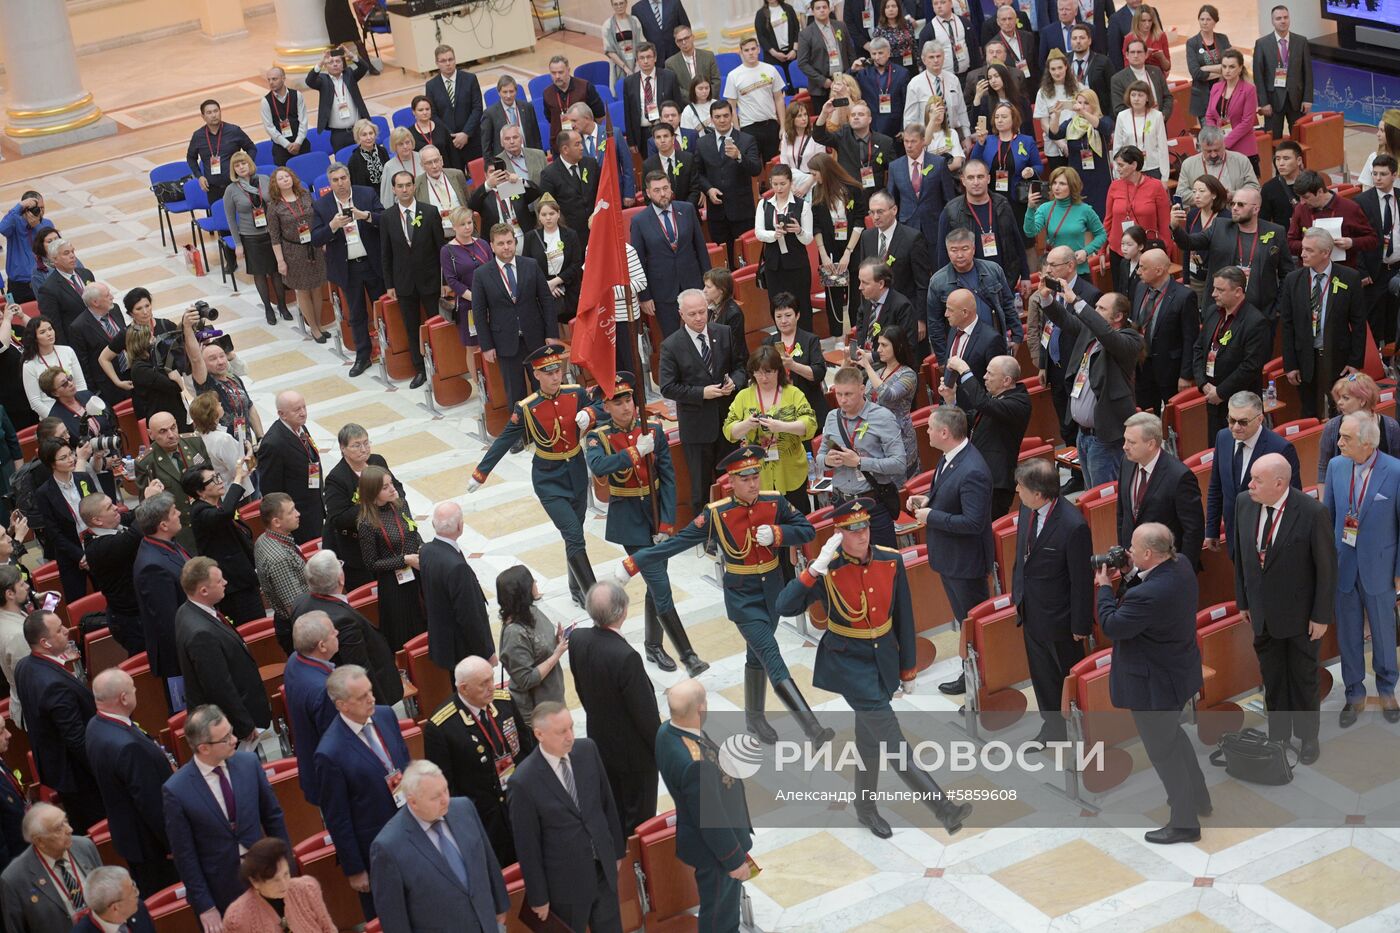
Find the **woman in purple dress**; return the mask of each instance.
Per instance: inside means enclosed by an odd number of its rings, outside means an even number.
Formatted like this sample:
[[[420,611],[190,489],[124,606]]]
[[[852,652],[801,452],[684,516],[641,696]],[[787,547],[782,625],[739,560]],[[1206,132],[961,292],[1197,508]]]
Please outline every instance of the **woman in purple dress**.
[[[448,285],[457,299],[456,318],[460,337],[464,345],[476,346],[478,342],[471,318],[471,282],[476,269],[492,260],[492,253],[486,242],[475,235],[473,212],[466,208],[458,206],[448,214],[456,236],[441,248],[440,261],[444,283]]]

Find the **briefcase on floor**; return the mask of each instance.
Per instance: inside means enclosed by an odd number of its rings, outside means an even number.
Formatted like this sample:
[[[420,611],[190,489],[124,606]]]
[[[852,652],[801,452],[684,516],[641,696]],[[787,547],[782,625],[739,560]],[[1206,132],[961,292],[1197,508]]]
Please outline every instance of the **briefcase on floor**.
[[[1290,764],[1288,753],[1293,750],[1291,745],[1269,739],[1265,733],[1252,727],[1242,731],[1225,733],[1219,741],[1217,749],[1209,755],[1211,764],[1217,767],[1224,767],[1230,776],[1253,783],[1276,786],[1290,783],[1293,778],[1293,768],[1297,762],[1296,751]]]

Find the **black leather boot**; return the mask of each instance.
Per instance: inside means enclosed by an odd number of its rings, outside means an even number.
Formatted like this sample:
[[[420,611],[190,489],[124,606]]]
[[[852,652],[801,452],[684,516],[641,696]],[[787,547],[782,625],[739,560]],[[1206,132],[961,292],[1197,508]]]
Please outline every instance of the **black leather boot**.
[[[920,769],[911,762],[907,762],[899,771],[900,777],[911,790],[925,795],[925,804],[934,814],[950,835],[956,834],[973,809],[971,804],[950,802],[944,798],[943,791],[930,774]]]
[[[674,607],[659,615],[660,624],[679,654],[681,663],[685,666],[689,677],[697,677],[711,666],[699,658],[692,647],[685,629],[680,620],[677,612]]]
[[[585,598],[588,590],[593,586],[596,580],[587,556],[586,552],[566,553],[566,563],[570,572],[571,584],[571,590],[578,605],[582,608],[586,608]]]
[[[661,671],[674,672],[678,666],[665,650],[662,640],[662,628],[657,615],[652,597],[647,593],[644,604],[644,640],[645,658],[656,665]]]
[[[834,730],[821,726],[793,680],[789,678],[773,685],[775,693],[788,709],[793,713],[807,738],[818,748],[834,739]]]
[[[760,742],[770,745],[775,744],[778,738],[777,733],[767,721],[764,712],[767,677],[766,672],[761,668],[752,668],[746,666],[744,670],[744,702],[746,731],[758,738]]]

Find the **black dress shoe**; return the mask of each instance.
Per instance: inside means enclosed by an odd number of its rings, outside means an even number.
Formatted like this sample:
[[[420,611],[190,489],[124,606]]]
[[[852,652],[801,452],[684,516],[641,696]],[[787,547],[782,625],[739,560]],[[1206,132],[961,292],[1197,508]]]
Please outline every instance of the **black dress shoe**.
[[[525,439],[522,437],[513,444],[509,452],[512,454],[517,454],[523,451],[525,447]]]
[[[646,645],[645,650],[645,656],[647,660],[653,662],[661,671],[672,672],[678,669],[676,663],[669,655],[661,645]]]
[[[1310,765],[1316,762],[1320,756],[1320,745],[1317,739],[1302,740],[1299,755],[1299,764]]]
[[[1203,802],[1198,802],[1197,809],[1198,816],[1207,817],[1213,815],[1213,802],[1208,796]]]
[[[312,336],[312,338],[318,345],[322,345],[328,342],[330,338],[330,336],[328,332],[323,331],[321,334]]]
[[[1199,828],[1195,829],[1180,828],[1168,826],[1160,829],[1146,832],[1144,837],[1147,842],[1155,844],[1166,845],[1189,842],[1196,842],[1200,840],[1201,836]]]
[[[409,385],[410,390],[418,389],[423,386],[426,381],[426,377],[424,373],[417,373]]]
[[[356,361],[349,371],[349,376],[353,378],[359,376],[369,369],[371,365],[370,361],[366,360],[364,361]]]
[[[265,316],[266,322],[270,325],[275,325],[277,322],[276,312],[269,306],[265,306]]]
[[[279,306],[278,311],[281,318],[285,321],[291,321],[293,317],[289,309],[284,306]]]
[[[1364,702],[1356,704],[1349,703],[1344,706],[1339,715],[1339,726],[1342,728],[1348,728],[1355,724],[1361,711],[1365,709]]]
[[[951,681],[945,682],[938,685],[938,690],[942,693],[948,695],[959,695],[965,693],[966,688],[965,683],[965,676],[960,674],[958,677]]]
[[[1086,487],[1082,473],[1078,471],[1071,471],[1070,477],[1061,487],[1061,493],[1067,495],[1076,492],[1084,491]]]
[[[872,806],[869,810],[858,810],[856,814],[859,823],[867,828],[879,838],[886,839],[890,838],[893,833],[891,826]]]

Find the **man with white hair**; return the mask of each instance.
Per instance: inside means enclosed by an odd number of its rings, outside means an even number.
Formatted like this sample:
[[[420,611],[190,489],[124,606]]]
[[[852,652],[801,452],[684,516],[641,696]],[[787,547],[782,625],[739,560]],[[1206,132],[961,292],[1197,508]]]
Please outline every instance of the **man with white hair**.
[[[1368,333],[1368,302],[1360,271],[1331,259],[1335,241],[1330,232],[1317,226],[1302,234],[1301,267],[1285,277],[1279,296],[1279,321],[1283,330],[1282,343],[1285,376],[1291,385],[1298,387],[1303,417],[1326,418],[1332,386],[1341,375],[1359,372],[1364,364]]]
[[[23,819],[23,837],[30,845],[0,873],[0,911],[6,931],[33,933],[66,933],[71,930],[76,916],[88,906],[84,894],[84,879],[102,864],[96,847],[87,837],[76,837],[64,811],[49,803],[34,803]]]
[[[110,407],[130,397],[130,392],[122,389],[114,384],[99,363],[100,354],[126,326],[126,321],[113,299],[111,287],[103,282],[94,282],[84,287],[82,296],[85,312],[75,318],[68,328],[68,343],[77,355],[81,368],[88,380],[88,388],[100,395]]]
[[[427,624],[429,656],[433,663],[447,671],[452,671],[463,658],[474,655],[496,662],[496,654],[485,597],[477,577],[466,560],[459,543],[463,530],[463,517],[461,505],[448,501],[435,504],[431,518],[435,536],[421,547],[419,569]]]
[[[337,554],[329,550],[321,550],[308,559],[305,569],[308,593],[297,601],[292,609],[291,618],[298,619],[308,613],[320,612],[328,616],[336,630],[337,648],[332,657],[336,665],[357,664],[367,669],[377,697],[381,703],[392,705],[403,698],[403,683],[394,655],[385,636],[363,615],[350,606],[344,591],[344,572]]]
[[[89,910],[84,914],[80,914],[73,928],[73,933],[154,933],[154,925],[129,871],[119,866],[102,866],[91,872],[84,881],[84,892]]]
[[[430,204],[439,211],[445,236],[450,238],[454,233],[449,216],[454,208],[467,206],[470,182],[460,169],[444,167],[444,156],[436,146],[429,145],[424,147],[419,153],[425,171],[415,179],[415,197],[417,201]]]
[[[326,691],[326,682],[335,667],[334,659],[340,647],[337,631],[329,615],[325,611],[312,610],[298,617],[293,624],[292,634],[294,649],[284,668],[283,687],[285,706],[292,734],[296,738],[295,747],[298,769],[298,782],[308,803],[319,806],[319,785],[316,777],[314,755],[320,739],[336,715],[336,710]]]
[[[36,293],[40,314],[50,319],[58,331],[60,344],[68,344],[68,326],[87,311],[82,297],[85,287],[94,282],[94,273],[79,264],[74,243],[59,236],[47,244],[46,255],[52,270]]]
[[[263,495],[274,492],[283,492],[291,497],[300,515],[300,522],[294,532],[294,539],[299,546],[322,536],[325,512],[322,497],[323,471],[319,449],[306,427],[307,407],[305,397],[293,390],[285,390],[276,396],[277,419],[269,427],[257,449],[259,487]]]
[[[453,797],[469,797],[480,816],[493,849],[502,865],[517,861],[506,798],[506,786],[517,762],[534,748],[534,740],[507,691],[496,687],[493,666],[480,656],[468,656],[458,663],[454,672],[455,692],[451,698],[430,715],[424,726],[424,756],[441,768]]]
[[[401,787],[407,803],[391,818],[370,847],[373,897],[384,933],[399,933],[448,927],[470,933],[504,928],[510,903],[499,862],[490,845],[480,818],[469,800],[451,798],[446,778],[433,762],[418,760],[406,767]]]

